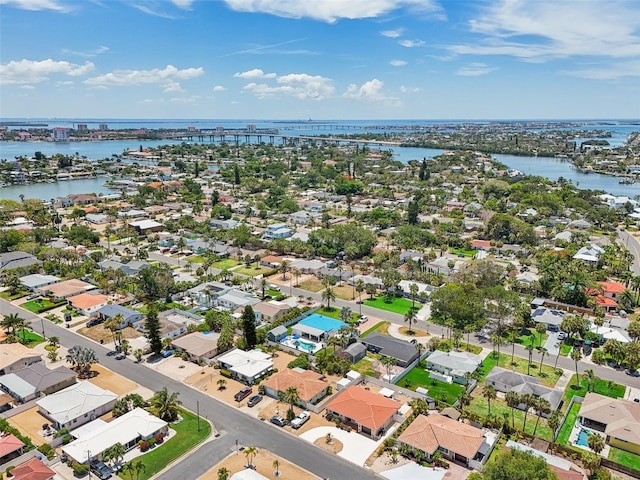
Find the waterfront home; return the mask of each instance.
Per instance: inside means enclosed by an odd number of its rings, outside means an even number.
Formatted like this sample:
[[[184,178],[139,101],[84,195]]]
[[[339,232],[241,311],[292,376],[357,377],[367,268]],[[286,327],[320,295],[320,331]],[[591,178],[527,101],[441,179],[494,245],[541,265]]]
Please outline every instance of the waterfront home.
[[[595,393],[587,392],[578,414],[579,421],[583,425],[596,431],[603,432],[606,436],[606,443],[614,447],[640,455],[640,404],[620,398],[616,399]]]
[[[108,390],[103,389],[88,381],[82,381],[58,392],[47,396],[37,401],[40,413],[52,422],[54,428],[58,430],[64,428],[71,430],[91,421],[111,411],[118,395]]]
[[[402,404],[396,401],[357,386],[351,386],[340,391],[326,406],[326,412],[328,416],[339,418],[343,423],[360,433],[376,440],[383,436],[387,431],[399,418],[398,413]]]

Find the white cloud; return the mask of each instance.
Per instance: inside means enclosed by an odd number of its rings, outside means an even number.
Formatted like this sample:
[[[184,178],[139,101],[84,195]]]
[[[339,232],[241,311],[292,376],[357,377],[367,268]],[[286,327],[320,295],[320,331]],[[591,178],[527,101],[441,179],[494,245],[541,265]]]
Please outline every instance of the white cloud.
[[[190,10],[194,1],[195,0],[171,0],[174,5],[179,8],[186,10]]]
[[[433,0],[323,0],[319,1],[303,0],[225,0],[228,6],[237,11],[257,13],[266,13],[282,17],[295,18],[309,18],[332,23],[340,19],[355,19],[379,17],[399,8],[406,7],[420,11],[435,12],[441,9]]]
[[[151,8],[145,5],[137,4],[132,4],[131,6],[139,10],[144,13],[149,15],[167,19],[171,20],[175,20],[181,17],[160,10],[156,8]]]
[[[271,85],[264,83],[259,83],[252,82],[245,86],[243,89],[252,93],[261,99],[282,96],[289,96],[303,100],[322,100],[331,96],[334,92],[335,88],[331,79],[320,76],[314,76],[302,73],[300,74],[290,74],[278,77],[276,80],[276,85]]]
[[[563,73],[573,76],[590,79],[603,80],[612,80],[624,77],[640,77],[640,60],[636,60],[634,61],[616,62],[612,64],[608,64],[605,68],[589,68],[577,69],[569,71],[564,71]]]
[[[66,87],[73,86],[75,82],[71,81],[59,81],[55,83],[57,87]]]
[[[235,73],[233,76],[237,78],[249,79],[266,78],[264,79],[275,78],[277,75],[274,73],[269,73],[265,74],[263,70],[257,68],[248,71]]]
[[[57,74],[72,76],[78,76],[85,75],[96,68],[92,62],[87,62],[83,65],[74,64],[64,61],[55,61],[50,59],[39,61],[33,61],[24,59],[19,61],[12,61],[6,64],[0,64],[0,84],[22,84],[20,85],[39,83],[48,80],[49,76]]]
[[[399,29],[382,31],[379,33],[384,36],[390,38],[397,38],[401,36],[404,30],[405,29],[400,28]]]
[[[478,62],[474,62],[462,67],[457,70],[456,75],[465,76],[479,76],[487,74],[498,69],[494,67],[490,67],[484,63]]]
[[[399,67],[407,65],[407,62],[403,60],[399,60],[395,59],[393,60],[391,60],[390,63],[392,66]]]
[[[400,92],[403,93],[416,93],[421,91],[422,90],[418,87],[413,87],[401,86],[400,88]]]
[[[350,84],[347,90],[343,95],[345,97],[365,101],[392,103],[398,103],[398,99],[383,92],[384,82],[377,79],[373,79],[358,86],[355,84]]]
[[[92,50],[85,52],[71,50],[67,49],[63,49],[62,52],[66,54],[74,55],[86,58],[91,58],[95,57],[100,54],[108,52],[110,49],[105,46],[100,46]]]
[[[228,90],[223,86],[221,85],[216,85],[218,86],[214,86],[212,90],[215,92],[220,92]]]
[[[202,75],[204,71],[203,67],[193,68],[189,68],[180,70],[171,65],[167,65],[164,69],[140,70],[116,70],[112,72],[85,80],[85,84],[95,87],[124,86],[135,86],[149,84],[156,84],[160,85],[168,92],[181,91],[179,80],[187,80],[195,78]]]
[[[565,58],[575,56],[616,57],[632,57],[640,55],[640,11],[636,0],[589,1],[577,3],[572,0],[538,1],[514,0],[502,0],[490,5],[481,16],[469,22],[470,31],[485,36],[482,40],[467,44],[452,45],[449,50],[459,54],[490,55],[508,55],[531,61],[546,61],[553,58]]]
[[[403,40],[399,42],[400,45],[404,47],[409,48],[419,47],[425,45],[425,41],[416,39],[417,40]]]
[[[20,9],[32,11],[51,10],[63,13],[71,11],[70,7],[62,4],[61,2],[53,0],[0,0],[0,5],[9,5]]]
[[[19,88],[26,90],[33,90],[36,88],[32,85],[21,85]]]

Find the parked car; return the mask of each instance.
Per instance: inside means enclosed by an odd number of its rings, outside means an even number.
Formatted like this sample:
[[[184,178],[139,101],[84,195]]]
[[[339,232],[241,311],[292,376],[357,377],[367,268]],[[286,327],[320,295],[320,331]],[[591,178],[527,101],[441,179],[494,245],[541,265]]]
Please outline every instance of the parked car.
[[[255,395],[248,399],[247,405],[248,407],[252,407],[258,404],[263,399],[262,395]]]
[[[560,341],[562,341],[566,339],[567,338],[567,334],[565,333],[566,332],[560,331],[557,336],[557,339]]]
[[[252,393],[252,388],[247,386],[248,387],[244,387],[234,395],[234,397],[235,401],[239,402],[246,398],[247,397]]]
[[[98,317],[90,320],[86,323],[86,327],[89,328],[100,324],[104,322],[106,320]]]
[[[291,422],[291,424],[292,428],[297,429],[298,429],[304,425],[310,418],[310,414],[309,412],[305,410],[297,415]]]
[[[270,422],[278,426],[283,427],[287,425],[287,420],[277,415],[275,415],[270,418]]]
[[[361,315],[359,318],[358,322],[359,324],[363,324],[367,322],[368,320],[368,316],[365,315]]]
[[[91,460],[90,464],[90,468],[91,472],[97,476],[101,480],[105,480],[111,478],[112,474],[112,469],[103,462],[99,460]]]

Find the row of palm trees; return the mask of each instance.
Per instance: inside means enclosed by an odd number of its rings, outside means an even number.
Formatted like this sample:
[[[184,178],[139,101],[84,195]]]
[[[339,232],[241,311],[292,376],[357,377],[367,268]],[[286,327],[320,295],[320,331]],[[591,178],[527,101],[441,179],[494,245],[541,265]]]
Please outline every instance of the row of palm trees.
[[[258,448],[254,446],[251,446],[244,449],[243,452],[247,459],[247,468],[254,469],[253,461],[259,452]],[[228,480],[230,477],[232,472],[226,467],[220,467],[217,472],[217,480]],[[280,462],[278,459],[274,459],[272,463],[274,470],[274,476],[280,476]]]

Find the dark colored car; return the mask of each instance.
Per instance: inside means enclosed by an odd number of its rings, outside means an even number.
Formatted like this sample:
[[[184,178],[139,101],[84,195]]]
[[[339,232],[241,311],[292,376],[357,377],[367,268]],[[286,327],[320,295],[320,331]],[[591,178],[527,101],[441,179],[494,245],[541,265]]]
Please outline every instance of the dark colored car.
[[[283,418],[277,415],[275,415],[270,418],[270,422],[278,426],[283,427],[287,425],[287,421]]]
[[[250,387],[244,387],[234,395],[234,397],[235,401],[239,402],[246,398],[247,397],[252,393],[252,388]]]
[[[247,405],[248,407],[252,407],[258,404],[263,399],[262,395],[255,395],[248,399]]]
[[[90,468],[91,472],[99,478],[99,479],[104,480],[111,478],[112,474],[111,468],[109,467],[103,462],[99,460],[91,460],[90,464]]]

